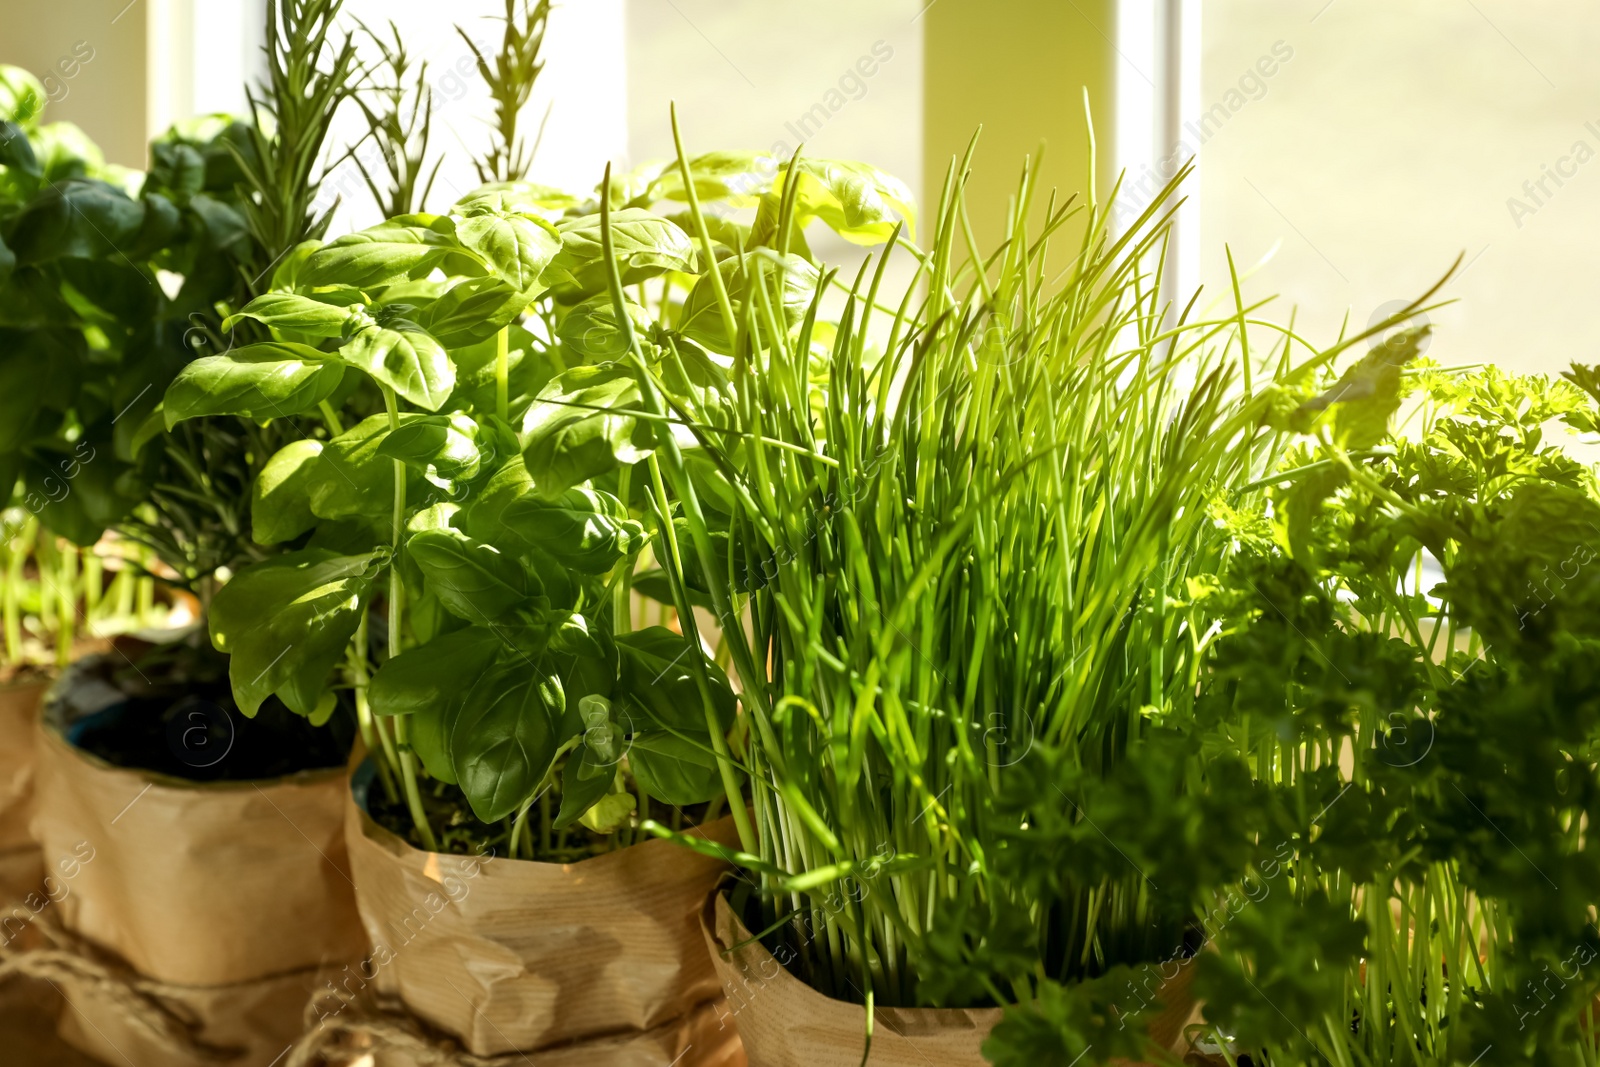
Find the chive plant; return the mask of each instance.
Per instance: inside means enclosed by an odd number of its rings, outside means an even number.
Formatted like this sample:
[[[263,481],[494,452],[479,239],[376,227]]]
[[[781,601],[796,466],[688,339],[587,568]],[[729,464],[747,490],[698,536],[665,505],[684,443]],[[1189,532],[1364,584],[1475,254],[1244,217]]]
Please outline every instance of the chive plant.
[[[1159,284],[1175,184],[1121,236],[1110,233],[1107,205],[1048,202],[1039,224],[1029,225],[1036,171],[1024,171],[1002,246],[987,255],[973,243],[961,190],[970,157],[948,174],[925,253],[900,238],[858,273],[836,322],[825,323],[820,299],[836,280],[784,251],[797,222],[816,212],[805,160],[787,161],[763,210],[775,247],[728,258],[681,315],[704,322],[697,338],[731,362],[725,398],[698,405],[673,402],[636,344],[631,354],[646,412],[681,423],[698,447],[679,451],[663,438],[659,463],[681,504],[681,530],[666,554],[681,603],[699,588],[712,606],[740,681],[744,744],[718,758],[751,778],[754,821],[735,860],[760,877],[761,899],[747,903],[751,928],[789,944],[803,979],[831,996],[872,1004],[1028,1005],[995,1039],[996,1062],[1037,1062],[1040,1054],[1139,1054],[1135,1027],[1093,1043],[1065,985],[1107,976],[1185,945],[1203,894],[1227,872],[1141,865],[1101,832],[1097,819],[1171,807],[1164,833],[1190,836],[1229,799],[1201,761],[1173,762],[1171,746],[1152,740],[1167,722],[1192,716],[1206,628],[1187,583],[1219,566],[1227,545],[1212,534],[1214,501],[1264,472],[1279,447],[1271,416],[1289,384],[1306,381],[1358,338],[1320,352],[1242,304],[1218,321],[1173,311]],[[702,243],[712,243],[700,191],[725,187],[722,159],[696,166],[680,152],[676,184]],[[902,244],[917,258],[917,282],[891,307],[881,304],[886,258]],[[1071,221],[1082,235],[1067,258],[1051,260]],[[870,198],[846,181],[848,210],[870,211]],[[621,279],[612,279],[615,318],[625,319]]]

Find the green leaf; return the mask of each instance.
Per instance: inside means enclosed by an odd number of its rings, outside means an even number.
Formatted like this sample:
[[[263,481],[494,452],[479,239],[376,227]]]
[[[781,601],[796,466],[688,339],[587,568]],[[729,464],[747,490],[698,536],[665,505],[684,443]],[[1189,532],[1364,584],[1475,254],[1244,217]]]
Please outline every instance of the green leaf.
[[[866,163],[803,158],[798,162],[795,207],[796,226],[802,228],[811,217],[820,219],[846,240],[861,245],[881,244],[889,239],[898,220],[905,220],[908,238],[913,237],[915,214],[914,195],[902,181]],[[781,197],[788,174],[786,165],[773,191],[773,198]],[[757,222],[758,239],[762,223]]]
[[[605,794],[581,815],[580,820],[584,826],[598,834],[611,834],[627,825],[636,807],[636,800],[632,795],[625,792]]]
[[[204,189],[206,162],[201,152],[194,146],[176,141],[155,141],[150,146],[151,164],[143,191],[159,191],[180,203],[187,203],[190,198]]]
[[[531,801],[550,769],[561,742],[559,727],[564,711],[564,697],[558,677],[541,672],[521,657],[509,656],[482,675],[469,691],[451,732],[450,745],[456,777],[478,820],[491,823],[509,816]]]
[[[613,246],[624,285],[632,284],[671,270],[689,273],[699,273],[699,258],[689,236],[674,223],[643,209],[625,208],[610,214]],[[600,215],[596,213],[564,221],[557,226],[561,236],[561,250],[551,261],[544,277],[546,283],[567,293],[592,293],[604,287],[607,269],[603,259]]]
[[[124,519],[145,498],[138,484],[122,477],[129,470],[112,457],[109,442],[80,440],[69,453],[53,445],[36,448],[24,466],[25,506],[37,513],[43,526],[84,548],[96,544],[107,529]]]
[[[403,216],[339,238],[308,256],[298,270],[296,281],[303,286],[340,285],[368,289],[406,278],[424,274],[436,266],[447,265],[455,271],[480,275],[484,270],[475,258],[461,249],[453,234],[453,225],[447,217],[426,215]]]
[[[380,454],[379,450],[389,430],[387,416],[379,414],[370,417],[325,444],[320,460],[310,473],[309,495],[313,513],[323,519],[361,519],[369,526],[387,529],[392,519],[395,467],[393,460]],[[407,499],[416,501],[424,498],[428,484],[419,473],[403,467],[407,472]],[[414,413],[402,413],[399,420],[401,427],[422,416]]]
[[[0,290],[3,290],[14,271],[16,263],[16,257],[2,237],[0,237]]]
[[[251,534],[256,543],[266,545],[292,540],[314,527],[317,521],[310,504],[310,488],[313,473],[324,447],[322,442],[303,438],[284,446],[268,461],[257,478],[251,494]]]
[[[33,75],[23,68],[7,64],[0,64],[0,118],[25,126],[34,125],[45,108],[47,97],[42,83]]]
[[[351,316],[350,311],[346,308],[290,293],[267,293],[253,299],[240,311],[224,320],[222,328],[230,331],[240,319],[250,318],[273,328],[321,338],[340,338]]]
[[[634,735],[628,753],[629,767],[641,787],[647,794],[679,807],[707,802],[724,793],[716,757],[710,748],[709,737],[701,732],[691,740],[660,730],[650,730]]]
[[[656,625],[615,637],[620,659],[620,689],[639,705],[654,724],[681,732],[705,732],[706,718],[693,671],[693,656],[698,655],[687,637]],[[726,729],[732,726],[735,709],[734,696],[720,668],[699,654],[710,680],[717,721]]]
[[[478,443],[479,427],[470,417],[461,412],[445,415],[427,415],[408,420],[387,435],[378,447],[378,454],[399,460],[437,481],[450,481],[473,478],[479,470],[481,455]]]
[[[455,369],[443,346],[424,330],[410,323],[395,322],[392,328],[373,326],[363,330],[341,349],[340,356],[347,362],[365,371],[378,382],[426,410],[436,411],[445,403],[455,385]]]
[[[35,153],[42,166],[44,181],[53,185],[104,173],[106,168],[103,153],[81,128],[70,122],[59,121],[38,126],[32,136]]]
[[[209,617],[212,644],[230,656],[230,677],[235,698],[246,716],[254,716],[264,700],[275,692],[293,710],[302,715],[312,715],[325,689],[329,673],[342,656],[358,625],[371,591],[377,553],[346,557],[322,549],[307,549],[244,568],[219,590],[212,602]]]
[[[241,211],[217,198],[204,194],[196,194],[189,205],[191,210],[201,221],[212,248],[231,251],[235,254],[244,254],[248,251],[249,234],[248,223]]]
[[[163,404],[168,429],[187,419],[210,415],[236,415],[261,420],[293,416],[312,409],[333,394],[340,383],[344,368],[339,362],[305,345],[275,341],[246,346],[225,354],[198,359],[186,365],[168,388]]]
[[[517,455],[496,470],[472,497],[468,505],[457,517],[455,525],[473,538],[501,545],[511,543],[518,551],[532,547],[532,543],[521,537],[506,521],[504,515],[506,508],[525,494],[533,493],[533,484],[521,456]]]
[[[477,200],[466,206],[467,215],[457,224],[456,233],[462,244],[476,252],[495,274],[513,289],[527,294],[530,299],[543,289],[539,277],[563,245],[562,238],[550,223],[536,216],[491,210],[486,200]]]
[[[1403,367],[1418,356],[1429,331],[1428,326],[1396,334],[1377,346],[1344,373],[1331,389],[1299,406],[1294,417],[1294,429],[1310,433],[1327,413],[1332,413],[1332,437],[1347,449],[1369,448],[1385,438],[1390,417],[1399,409]]]
[[[642,403],[636,379],[624,366],[576,366],[551,381],[538,395],[523,419],[525,469],[540,492],[550,497],[623,464],[633,464],[647,458],[654,446],[654,437],[648,423],[636,417]]]
[[[48,434],[77,397],[89,356],[81,333],[74,329],[13,330],[0,327],[0,454],[22,449],[40,430]]]
[[[456,214],[464,218],[486,213],[535,215],[548,221],[564,216],[568,210],[580,206],[579,198],[561,189],[521,180],[489,183],[481,186],[458,201],[453,209]]]
[[[631,556],[642,547],[646,537],[643,525],[629,518],[626,506],[618,499],[603,491],[575,486],[552,500],[529,494],[510,502],[502,511],[503,520],[527,542],[536,545],[563,564],[588,574],[605,574],[621,560]]]
[[[792,328],[800,323],[817,294],[818,270],[800,257],[791,253],[780,258],[774,253],[746,256],[743,271],[738,260],[729,258],[718,264],[737,322],[743,318],[748,274],[759,275],[775,296],[772,302],[775,310],[781,310],[786,328]],[[678,330],[692,340],[716,352],[731,353],[733,349],[709,275],[701,278],[690,292],[680,312]]]
[[[131,246],[140,232],[145,212],[143,204],[128,197],[123,191],[104,182],[75,178],[47,186],[13,221],[7,239],[20,265],[73,257],[99,259],[116,256],[122,248]]]
[[[450,752],[450,737],[460,707],[458,703],[447,706],[434,705],[418,710],[410,715],[410,744],[430,776],[448,784],[458,784]]]
[[[482,627],[469,627],[442,635],[425,644],[404,651],[384,664],[372,678],[369,696],[373,712],[380,715],[409,715],[437,709],[455,712],[474,683],[488,669],[502,645],[491,631]]]
[[[703,204],[718,201],[728,201],[732,207],[751,207],[757,204],[762,194],[770,189],[776,176],[787,161],[777,156],[752,151],[714,151],[690,160],[688,167],[698,200]],[[686,201],[681,170],[675,166],[668,166],[649,188],[646,199],[653,201],[664,199]]]
[[[623,749],[622,730],[612,717],[609,702],[602,697],[586,696],[580,702],[580,713],[584,728],[582,744],[568,756],[562,775],[560,808],[553,824],[557,830],[571,825],[602,798],[612,792]]]
[[[576,362],[595,364],[622,360],[629,350],[615,312],[614,304],[608,294],[600,294],[578,304],[569,311],[558,326],[557,333],[570,364]],[[626,307],[636,335],[645,337],[653,324],[644,309],[629,301]]]
[[[425,576],[428,591],[437,596],[451,613],[471,622],[487,622],[503,615],[522,604],[530,594],[527,574],[519,562],[488,543],[472,539],[455,531],[428,531],[411,536],[406,549]]]
[[[0,165],[10,168],[33,177],[42,176],[42,170],[24,130],[17,124],[8,120],[0,120]]]
[[[532,300],[530,294],[517,290],[498,278],[484,277],[461,281],[439,296],[420,316],[418,323],[448,349],[462,348],[485,341],[496,336],[501,329],[513,323]]]

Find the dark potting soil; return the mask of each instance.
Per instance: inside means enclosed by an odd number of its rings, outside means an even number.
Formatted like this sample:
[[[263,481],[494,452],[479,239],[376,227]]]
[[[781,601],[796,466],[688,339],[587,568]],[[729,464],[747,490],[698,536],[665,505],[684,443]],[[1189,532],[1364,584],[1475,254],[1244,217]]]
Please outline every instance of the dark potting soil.
[[[438,839],[440,853],[466,856],[481,855],[485,846],[495,849],[495,855],[507,856],[512,819],[497,825],[482,824],[472,812],[468,801],[458,786],[425,778],[419,784],[423,810]],[[608,835],[596,833],[576,822],[564,831],[552,831],[548,849],[540,841],[540,812],[537,806],[529,813],[535,861],[570,863],[611,852],[630,843],[655,839],[649,835],[630,831]],[[375,822],[420,850],[423,846],[403,796],[391,799],[376,775],[370,776],[365,793],[366,809]],[[663,825],[685,830],[701,824],[711,812],[712,805],[702,804],[680,809],[652,800],[650,816]],[[560,805],[559,792],[552,790],[550,796],[552,816]],[[724,803],[715,817],[728,811]],[[367,778],[363,771],[357,775],[358,782]]]
[[[273,697],[264,702],[254,718],[245,717],[233,699],[226,675],[227,659],[212,649],[187,646],[155,646],[131,662],[115,651],[84,665],[86,676],[80,684],[108,683],[127,697],[73,721],[66,732],[71,743],[114,765],[197,781],[243,781],[277,778],[303,771],[340,767],[346,762],[355,734],[354,715],[344,699],[324,726],[315,726]]]

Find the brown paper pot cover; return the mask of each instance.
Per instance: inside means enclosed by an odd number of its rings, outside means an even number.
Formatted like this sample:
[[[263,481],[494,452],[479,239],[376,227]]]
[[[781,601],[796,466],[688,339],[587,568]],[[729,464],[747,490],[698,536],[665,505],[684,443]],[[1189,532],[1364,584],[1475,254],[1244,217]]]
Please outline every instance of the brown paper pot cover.
[[[305,1005],[328,975],[311,969],[230,986],[193,987],[162,999],[170,1009],[199,1023],[195,1038],[218,1051],[189,1053],[157,1037],[113,1005],[109,997],[89,985],[67,981],[59,983],[67,1000],[58,1028],[61,1038],[77,1049],[115,1067],[253,1067],[269,1067],[281,1061],[283,1054],[304,1027]]]
[[[30,813],[34,771],[34,718],[49,681],[40,678],[0,686],[0,852],[32,847],[28,826]]]
[[[146,977],[191,988],[184,996],[211,1043],[234,1044],[249,1036],[251,1051],[236,1067],[270,1063],[288,1039],[257,1060],[268,1044],[298,1032],[317,966],[355,960],[366,949],[348,873],[342,822],[347,775],[339,768],[256,782],[197,783],[111,765],[67,742],[64,734],[70,702],[62,691],[80,676],[74,669],[54,689],[36,726],[37,770],[33,834],[43,851],[47,871],[72,871],[60,878],[52,915],[63,927],[118,957]],[[64,1026],[121,1048],[137,1042],[96,997],[76,999]],[[154,1057],[135,1064],[182,1063],[174,1057]]]
[[[722,1022],[740,1032],[750,1067],[860,1067],[864,1042],[862,1006],[824,996],[791,974],[750,934],[719,888],[705,902],[701,913],[702,933],[727,999],[728,1015]],[[871,1060],[872,1067],[982,1067],[981,1045],[1003,1013],[999,1008],[963,1009],[893,1008],[875,1008]],[[1156,1044],[1173,1050],[1195,1008],[1186,991],[1193,968],[1185,968],[1161,993],[1170,1004],[1149,1027]],[[730,946],[743,945],[724,957]]]
[[[723,870],[723,865],[664,841],[649,841],[572,865],[421,852],[373,821],[353,795],[347,806],[348,841],[358,905],[374,950],[346,990],[355,995],[364,982],[375,982],[381,994],[398,997],[413,1015],[459,1039],[468,1050],[482,1057],[597,1040],[609,1047],[603,1062],[640,1067],[723,1064],[736,1038],[710,1023],[715,1042],[686,1035],[704,1028],[685,1024],[684,1016],[717,996],[719,988],[698,929],[699,906]],[[712,839],[732,843],[732,820],[722,820],[703,829]],[[368,776],[358,774],[359,792]]]

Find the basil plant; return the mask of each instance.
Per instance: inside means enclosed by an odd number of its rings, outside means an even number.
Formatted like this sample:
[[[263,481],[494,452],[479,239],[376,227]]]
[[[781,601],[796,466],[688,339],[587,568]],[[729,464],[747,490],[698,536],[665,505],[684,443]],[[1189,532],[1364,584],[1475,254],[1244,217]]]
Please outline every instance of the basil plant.
[[[586,202],[525,181],[489,184],[441,215],[412,213],[326,243],[306,242],[277,266],[271,288],[232,317],[266,326],[272,338],[193,362],[165,394],[166,423],[225,413],[266,421],[308,419],[323,426],[272,456],[255,487],[252,520],[255,538],[289,550],[238,572],[213,600],[212,642],[230,654],[234,694],[247,715],[271,694],[313,720],[331,715],[342,679],[353,689],[358,720],[391,802],[408,808],[416,843],[432,850],[462,824],[462,807],[481,825],[511,820],[511,853],[534,854],[528,813],[538,804],[541,842],[578,822],[599,835],[644,822],[652,800],[676,808],[719,804],[741,788],[734,694],[695,623],[695,605],[707,603],[708,576],[679,542],[703,531],[706,507],[719,513],[717,544],[729,546],[730,484],[697,445],[706,428],[682,425],[673,412],[717,412],[731,392],[738,321],[778,303],[783,320],[795,328],[823,278],[799,231],[816,217],[850,240],[882,240],[909,211],[909,196],[895,180],[855,164],[803,163],[791,184],[787,164],[748,154],[720,154],[693,161],[693,191],[676,174],[650,171],[603,185],[605,202]],[[744,259],[781,262],[782,291],[746,298]],[[698,192],[728,208],[710,232],[671,205]],[[640,594],[668,602],[676,627],[632,625]]]
[[[192,362],[166,392],[162,412],[169,427],[206,414],[321,422],[328,439],[297,439],[268,460],[254,492],[251,524],[257,541],[290,550],[241,570],[215,595],[209,620],[214,645],[230,654],[230,676],[240,709],[252,716],[270,694],[314,721],[332,715],[337,667],[351,678],[361,731],[387,785],[402,796],[425,848],[439,844],[423,801],[423,778],[458,788],[474,816],[485,824],[522,814],[559,781],[561,826],[596,808],[590,829],[611,830],[631,815],[636,798],[622,793],[624,756],[638,793],[679,807],[709,801],[723,792],[705,734],[708,705],[724,728],[733,721],[733,696],[720,672],[676,633],[659,627],[630,632],[625,588],[648,539],[623,487],[588,484],[599,454],[636,459],[649,450],[652,430],[624,415],[562,420],[540,396],[549,383],[608,374],[561,340],[600,250],[597,215],[579,214],[572,198],[519,182],[487,187],[443,215],[409,214],[324,244],[306,242],[277,267],[272,288],[232,316],[267,326],[272,338]],[[637,279],[698,270],[699,258],[681,229],[645,211],[622,221]],[[373,392],[382,409],[344,425]],[[541,459],[536,480],[523,456],[525,441]],[[591,387],[598,405],[613,395],[600,383]]]
[[[206,307],[232,280],[247,235],[234,190],[242,128],[223,119],[198,120],[155,141],[148,175],[106,165],[97,147],[70,122],[40,123],[45,91],[35,79],[15,67],[0,67],[0,469],[1,495],[22,505],[53,532],[86,546],[146,500],[162,447],[141,431],[145,418],[187,357],[183,342],[189,312]]]

